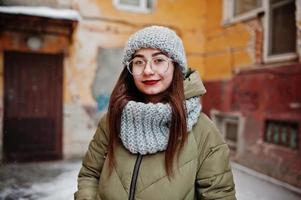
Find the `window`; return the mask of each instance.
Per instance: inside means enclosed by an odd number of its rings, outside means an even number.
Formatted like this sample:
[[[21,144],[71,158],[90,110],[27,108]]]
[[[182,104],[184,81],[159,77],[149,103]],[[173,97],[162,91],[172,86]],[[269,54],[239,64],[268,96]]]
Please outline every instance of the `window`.
[[[238,125],[238,120],[226,120],[225,127],[226,137],[227,140],[231,140],[233,142],[237,142]]]
[[[116,8],[127,11],[132,12],[139,12],[146,13],[151,11],[153,7],[153,1],[155,0],[113,0],[113,2]]]
[[[242,119],[238,114],[224,113],[213,110],[211,112],[211,116],[214,122],[217,126],[221,133],[223,137],[231,149],[238,152],[242,151],[243,144],[242,146],[242,140],[240,139],[242,131],[243,124],[243,120]]]
[[[224,128],[223,126],[223,128],[225,140],[226,140],[228,144],[231,149],[236,150],[237,146],[238,124],[238,119],[232,118],[225,118],[223,121]]]
[[[266,123],[265,133],[264,137],[264,141],[270,143],[287,147],[294,149],[298,149],[298,123],[292,122],[281,121],[273,120],[267,120]]]
[[[239,21],[245,20],[256,17],[259,13],[263,11],[263,7],[262,0],[224,0],[223,3],[223,24],[227,24]]]
[[[259,13],[264,13],[263,18],[264,41],[263,42],[263,58],[264,62],[268,63],[273,62],[281,62],[298,58],[296,53],[297,49],[297,34],[296,11],[296,0],[268,0],[264,1],[260,0],[223,0],[223,24],[228,25],[232,23],[240,22],[246,20],[259,16]]]
[[[261,7],[262,5],[262,1],[260,0],[234,0],[234,16],[236,16],[247,13],[248,12],[256,9]]]
[[[265,61],[270,62],[282,60],[291,59],[296,57],[296,36],[297,32],[296,27],[296,20],[295,13],[296,9],[294,0],[270,0],[268,4],[266,5],[267,9],[265,25],[267,28],[265,35]]]

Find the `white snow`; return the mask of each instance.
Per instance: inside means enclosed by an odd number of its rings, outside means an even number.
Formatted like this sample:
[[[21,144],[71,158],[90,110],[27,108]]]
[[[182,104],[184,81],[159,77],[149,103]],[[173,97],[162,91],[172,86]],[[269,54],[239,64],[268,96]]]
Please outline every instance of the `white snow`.
[[[293,192],[293,191],[272,182],[270,182],[266,179],[262,179],[262,177],[258,177],[258,175],[254,176],[256,174],[250,169],[244,170],[245,167],[243,167],[237,164],[231,163],[232,167],[235,185],[236,191],[236,196],[238,200],[255,200],[253,199],[260,200],[301,200],[300,194]]]
[[[46,7],[36,7],[18,6],[0,6],[0,13],[15,14],[20,14],[24,15],[37,16],[50,18],[59,19],[73,20],[77,21],[81,20],[81,16],[80,15],[77,11],[69,9],[58,9]]]

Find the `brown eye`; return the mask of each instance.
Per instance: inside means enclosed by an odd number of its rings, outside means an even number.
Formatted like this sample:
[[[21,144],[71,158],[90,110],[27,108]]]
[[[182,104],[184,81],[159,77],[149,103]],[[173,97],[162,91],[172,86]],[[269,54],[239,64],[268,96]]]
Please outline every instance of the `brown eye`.
[[[161,58],[156,58],[155,60],[154,58],[154,63],[158,63],[157,64],[164,62],[165,60]]]
[[[133,64],[136,65],[144,65],[144,61],[142,60],[134,60]]]

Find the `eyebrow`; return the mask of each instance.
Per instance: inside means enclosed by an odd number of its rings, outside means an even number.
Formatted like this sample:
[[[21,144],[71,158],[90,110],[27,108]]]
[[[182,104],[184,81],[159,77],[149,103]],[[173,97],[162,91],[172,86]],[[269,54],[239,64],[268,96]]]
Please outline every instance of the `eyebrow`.
[[[156,52],[152,54],[152,57],[159,55],[162,55],[167,56],[167,55],[160,51],[158,52]],[[144,58],[144,55],[139,54],[135,54],[133,57],[133,58],[138,57]]]

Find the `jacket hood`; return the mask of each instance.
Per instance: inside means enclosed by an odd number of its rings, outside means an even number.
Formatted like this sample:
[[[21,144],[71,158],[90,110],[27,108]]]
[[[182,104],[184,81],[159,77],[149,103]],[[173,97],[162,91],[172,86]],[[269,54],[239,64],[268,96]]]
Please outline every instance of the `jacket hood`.
[[[205,88],[198,72],[199,71],[190,71],[186,76],[184,82],[184,91],[185,99],[188,99],[193,97],[200,96],[204,95],[206,93],[206,89]]]

